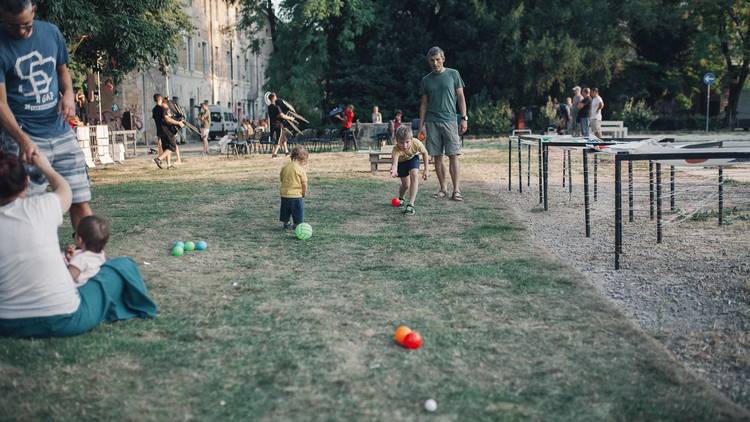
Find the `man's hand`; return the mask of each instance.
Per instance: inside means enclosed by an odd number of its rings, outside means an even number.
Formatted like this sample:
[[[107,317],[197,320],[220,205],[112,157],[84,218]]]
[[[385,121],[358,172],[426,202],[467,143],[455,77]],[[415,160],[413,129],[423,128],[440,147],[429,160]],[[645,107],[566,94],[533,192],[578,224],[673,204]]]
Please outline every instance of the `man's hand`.
[[[72,92],[63,95],[59,103],[60,114],[67,120],[75,115],[75,101]]]
[[[390,173],[392,178],[396,178],[398,175],[396,170],[394,169],[390,171],[392,172]]]
[[[41,152],[38,147],[34,142],[29,139],[24,139],[26,140],[18,141],[19,146],[22,160],[28,163],[34,164],[35,158],[44,156]]]
[[[459,133],[462,135],[466,133],[468,128],[468,123],[467,121],[462,119],[460,123],[459,129]]]
[[[54,171],[45,155],[41,153],[35,145],[34,146],[37,152],[33,155],[31,160],[27,162],[35,166],[46,176],[50,173]]]

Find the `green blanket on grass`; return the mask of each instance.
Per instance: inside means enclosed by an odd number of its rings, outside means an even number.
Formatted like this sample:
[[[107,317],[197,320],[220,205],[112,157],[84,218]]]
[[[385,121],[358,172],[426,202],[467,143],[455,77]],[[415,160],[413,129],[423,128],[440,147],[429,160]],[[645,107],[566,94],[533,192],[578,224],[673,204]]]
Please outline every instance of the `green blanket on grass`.
[[[105,262],[98,273],[79,289],[81,303],[77,311],[71,314],[45,317],[14,319],[0,319],[0,336],[17,337],[47,337],[72,336],[84,333],[94,328],[101,322],[113,322],[137,317],[144,318],[156,318],[157,307],[149,296],[143,279],[136,263],[130,257],[120,257]]]

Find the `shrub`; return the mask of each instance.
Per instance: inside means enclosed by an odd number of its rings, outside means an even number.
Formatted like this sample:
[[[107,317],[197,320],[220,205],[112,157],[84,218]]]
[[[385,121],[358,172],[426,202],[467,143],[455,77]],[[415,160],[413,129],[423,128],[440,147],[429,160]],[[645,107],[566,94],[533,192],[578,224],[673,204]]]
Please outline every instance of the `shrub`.
[[[475,133],[486,133],[497,134],[510,132],[512,125],[512,112],[508,103],[502,102],[489,102],[474,107],[471,113],[472,124],[470,125]]]
[[[632,98],[626,101],[622,111],[616,114],[615,115],[615,119],[624,121],[624,125],[633,130],[647,130],[657,118],[653,111],[647,106],[644,100],[636,100]]]

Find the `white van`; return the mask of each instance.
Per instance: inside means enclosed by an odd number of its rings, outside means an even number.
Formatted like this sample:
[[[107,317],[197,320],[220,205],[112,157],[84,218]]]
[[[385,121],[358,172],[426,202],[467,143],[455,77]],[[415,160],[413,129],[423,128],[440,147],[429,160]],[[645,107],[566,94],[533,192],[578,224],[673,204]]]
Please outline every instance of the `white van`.
[[[214,139],[223,137],[226,134],[235,132],[238,126],[237,119],[227,107],[216,105],[208,105],[211,118],[209,133],[209,139]]]

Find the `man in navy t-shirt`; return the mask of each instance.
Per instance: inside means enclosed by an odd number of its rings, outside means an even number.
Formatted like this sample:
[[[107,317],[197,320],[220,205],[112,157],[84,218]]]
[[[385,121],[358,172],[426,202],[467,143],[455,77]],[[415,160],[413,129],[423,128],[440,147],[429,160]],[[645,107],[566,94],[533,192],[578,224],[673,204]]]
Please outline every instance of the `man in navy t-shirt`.
[[[67,67],[68,55],[64,39],[58,28],[51,23],[35,20],[36,5],[33,0],[2,0],[0,40],[0,124],[3,130],[0,139],[0,149],[19,154],[25,162],[30,163],[35,154],[45,154],[55,170],[65,177],[73,191],[73,204],[70,209],[71,221],[74,229],[81,218],[92,214],[89,204],[91,196],[84,156],[74,133],[66,123],[69,117],[75,116],[75,103],[71,77]],[[29,187],[29,195],[46,192],[47,180],[34,181]]]

